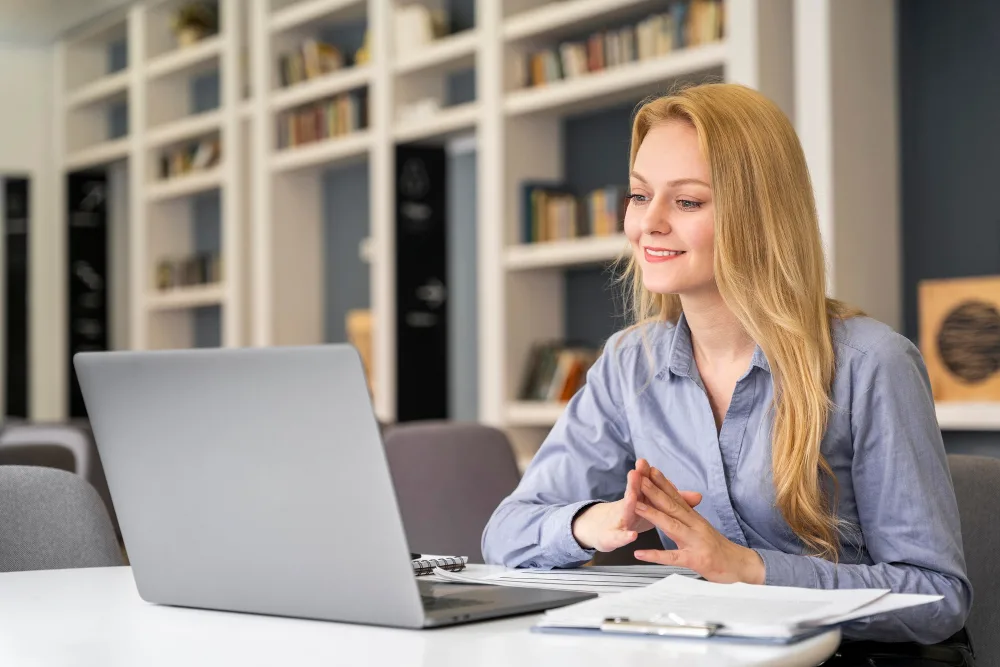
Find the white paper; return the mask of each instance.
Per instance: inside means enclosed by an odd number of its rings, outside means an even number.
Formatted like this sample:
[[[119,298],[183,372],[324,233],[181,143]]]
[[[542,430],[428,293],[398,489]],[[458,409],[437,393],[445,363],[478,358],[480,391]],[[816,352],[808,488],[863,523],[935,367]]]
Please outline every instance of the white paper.
[[[944,596],[936,595],[900,594],[891,593],[865,606],[841,616],[824,619],[822,624],[827,625],[837,624],[879,614],[886,613],[913,606],[939,601]]]
[[[496,585],[606,594],[645,587],[672,574],[681,574],[685,576],[698,576],[688,569],[662,566],[610,566],[552,570],[530,569],[510,569],[501,567],[469,564],[463,571],[451,572],[438,569],[434,573],[441,578],[458,583]]]
[[[547,612],[539,625],[566,627],[599,627],[606,618],[627,618],[633,621],[664,622],[666,618],[677,619],[689,624],[711,624],[723,626],[717,632],[721,635],[768,637],[787,637],[800,633],[802,623],[816,623],[826,619],[844,616],[885,596],[889,591],[880,589],[825,590],[783,587],[754,586],[745,584],[718,584],[680,576],[671,576],[649,586],[591,600]]]

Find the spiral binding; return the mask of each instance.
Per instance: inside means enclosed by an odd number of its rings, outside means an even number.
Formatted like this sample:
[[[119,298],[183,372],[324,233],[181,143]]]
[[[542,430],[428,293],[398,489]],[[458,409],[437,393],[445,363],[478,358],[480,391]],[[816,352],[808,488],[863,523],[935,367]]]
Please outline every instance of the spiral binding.
[[[431,574],[435,568],[441,568],[450,571],[459,571],[465,568],[468,561],[468,557],[463,556],[459,557],[450,557],[413,560],[412,562],[414,573],[418,576]]]

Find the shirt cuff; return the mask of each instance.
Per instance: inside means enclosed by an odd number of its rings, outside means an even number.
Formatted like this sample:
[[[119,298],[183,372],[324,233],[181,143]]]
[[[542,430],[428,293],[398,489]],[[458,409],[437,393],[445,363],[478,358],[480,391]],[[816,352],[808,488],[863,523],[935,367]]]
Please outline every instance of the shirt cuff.
[[[547,518],[545,526],[546,534],[542,545],[548,545],[546,561],[553,562],[555,567],[568,567],[589,561],[597,550],[583,548],[577,541],[572,532],[572,524],[575,517],[585,508],[603,501],[587,500],[563,506],[551,513]]]
[[[810,558],[805,556],[789,554],[775,550],[755,549],[763,561],[765,569],[765,579],[764,584],[770,586],[790,586],[810,588],[822,588],[821,584]]]

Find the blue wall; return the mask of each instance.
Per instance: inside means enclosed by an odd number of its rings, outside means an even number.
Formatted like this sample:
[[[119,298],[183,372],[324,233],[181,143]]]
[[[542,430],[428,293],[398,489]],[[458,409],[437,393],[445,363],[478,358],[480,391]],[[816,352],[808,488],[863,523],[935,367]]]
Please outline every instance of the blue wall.
[[[449,293],[449,398],[448,409],[451,419],[474,422],[478,414],[478,379],[477,246],[476,211],[477,181],[476,152],[450,156],[447,165],[448,271]]]
[[[221,208],[221,193],[217,190],[196,195],[191,201],[192,237],[195,252],[220,252],[222,247],[221,230],[222,213]],[[193,335],[195,347],[219,347],[222,343],[222,317],[221,308],[217,306],[194,309],[193,314]],[[191,113],[199,113],[219,107],[219,79],[218,72],[212,72],[191,80]]]
[[[474,420],[478,414],[477,331],[476,296],[477,280],[475,212],[476,200],[476,160],[474,152],[449,158],[447,165],[448,192],[447,198],[449,301],[449,413],[454,419]],[[359,258],[359,244],[369,233],[369,177],[367,163],[326,171],[322,177],[324,232],[324,269],[325,341],[330,342],[346,342],[345,322],[348,310],[370,307],[369,265]]]
[[[220,253],[222,247],[221,230],[221,196],[218,190],[195,195],[191,200],[192,236],[195,253],[210,252]],[[217,347],[222,345],[221,307],[216,306],[198,308],[193,311],[194,347]]]
[[[579,195],[598,188],[610,185],[628,185],[628,161],[633,103],[593,113],[569,118],[563,122],[564,170],[566,183]],[[607,267],[571,269],[565,273],[566,304],[564,313],[567,331],[575,341],[594,346],[602,345],[611,334],[625,326],[626,322],[621,294],[622,286],[615,283],[615,277]]]
[[[108,109],[108,139],[114,139],[126,136],[128,132],[128,105],[126,101],[111,105]],[[108,74],[123,70],[128,66],[127,57],[127,44],[125,40],[112,43],[108,46],[107,63]]]
[[[322,176],[324,235],[325,336],[328,342],[346,342],[346,314],[350,309],[368,308],[370,304],[369,265],[360,259],[359,246],[362,240],[369,235],[369,164],[364,163],[337,169],[329,169]]]
[[[1000,68],[988,64],[1000,62],[1000,42],[995,38],[1000,21],[1000,4],[993,2],[950,3],[933,0],[908,0],[898,2],[901,156],[904,310],[905,334],[916,342],[918,334],[917,284],[924,279],[1000,274],[1000,190],[995,182],[1000,169]],[[943,435],[949,452],[1000,455],[1000,433],[960,432],[948,431]]]

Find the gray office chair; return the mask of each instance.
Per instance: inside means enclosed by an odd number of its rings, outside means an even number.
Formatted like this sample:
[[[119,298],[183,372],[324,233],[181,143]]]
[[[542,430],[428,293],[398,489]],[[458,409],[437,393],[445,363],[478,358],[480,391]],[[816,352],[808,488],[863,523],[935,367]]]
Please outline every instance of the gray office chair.
[[[8,447],[24,447],[33,445],[60,446],[71,452],[75,460],[75,472],[89,480],[93,471],[93,446],[90,438],[84,430],[75,425],[59,423],[8,422],[0,433],[0,449]]]
[[[1000,551],[1000,527],[997,522],[1000,512],[1000,459],[978,456],[948,455],[949,462],[959,509],[967,568],[974,592],[973,608],[966,626],[970,633],[975,653],[977,667],[1000,667],[1000,560],[997,556]]]
[[[385,446],[404,525],[411,551],[432,554],[467,556],[471,562],[482,563],[481,538],[487,521],[500,502],[516,488],[520,477],[509,441],[503,433],[495,429],[477,424],[438,422],[415,422],[394,425],[386,434]]]
[[[0,466],[0,572],[110,566],[122,565],[122,555],[107,511],[97,492],[79,475],[51,468],[27,466]]]

